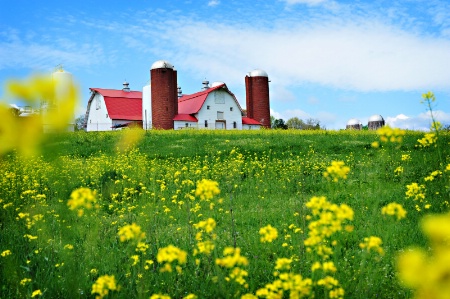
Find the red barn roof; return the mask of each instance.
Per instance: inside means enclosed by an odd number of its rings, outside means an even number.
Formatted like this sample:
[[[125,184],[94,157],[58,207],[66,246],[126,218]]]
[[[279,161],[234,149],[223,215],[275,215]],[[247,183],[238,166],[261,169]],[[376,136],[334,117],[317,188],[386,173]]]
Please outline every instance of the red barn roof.
[[[175,121],[183,121],[198,122],[198,119],[195,117],[189,114],[178,114],[172,119]]]
[[[251,118],[247,117],[242,117],[242,124],[253,125],[262,125],[261,123]]]
[[[195,114],[199,112],[209,94],[214,91],[222,88],[225,90],[233,97],[239,108],[242,112],[242,110],[234,94],[229,91],[225,84],[221,84],[207,89],[190,95],[184,95],[178,99],[178,114]]]
[[[134,91],[126,92],[122,90],[105,89],[97,88],[90,88],[91,91],[96,92],[102,95],[104,99],[108,114],[111,119],[126,120],[142,120],[142,92]]]

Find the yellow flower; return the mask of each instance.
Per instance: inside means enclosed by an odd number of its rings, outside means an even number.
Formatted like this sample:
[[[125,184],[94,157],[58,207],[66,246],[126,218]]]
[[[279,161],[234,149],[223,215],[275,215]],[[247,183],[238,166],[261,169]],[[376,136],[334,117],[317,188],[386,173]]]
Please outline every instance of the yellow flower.
[[[394,202],[392,203],[390,203],[384,207],[383,207],[381,211],[383,215],[385,215],[396,216],[398,221],[399,220],[402,219],[406,217],[406,212],[402,206],[403,205],[401,205]]]
[[[99,277],[93,285],[91,294],[98,294],[95,299],[100,299],[108,295],[110,291],[114,291],[118,290],[118,289],[114,275],[110,276],[111,275],[104,275]]]
[[[277,238],[278,237],[278,233],[277,229],[273,227],[270,224],[266,226],[261,228],[259,231],[259,233],[261,236],[260,240],[262,243],[271,242]]]
[[[97,199],[96,198],[96,192],[91,190],[87,188],[82,187],[72,191],[70,198],[67,204],[68,205],[70,210],[78,210],[78,216],[82,216],[84,212],[84,208],[88,209],[92,209],[96,203]]]
[[[209,200],[213,198],[216,195],[220,194],[220,190],[216,181],[214,181],[206,179],[202,179],[201,181],[197,182],[197,187],[195,191],[195,195],[200,197],[201,200]]]
[[[248,265],[248,261],[247,258],[240,255],[240,248],[226,247],[223,252],[224,258],[217,258],[216,260],[216,264],[222,267],[231,268],[235,267],[236,266],[244,266]]]
[[[183,299],[198,299],[198,295],[197,297],[196,295],[191,293],[191,294],[186,295],[188,296],[183,297]]]
[[[420,185],[417,183],[413,183],[411,184],[406,186],[407,188],[406,194],[406,198],[412,198],[415,200],[420,200],[420,201],[425,199],[425,187],[424,185]]]
[[[47,75],[37,75],[32,76],[27,79],[22,81],[16,80],[11,80],[6,83],[5,89],[7,93],[6,98],[23,100],[27,105],[36,107],[46,102],[50,108],[45,111],[39,111],[40,114],[24,117],[15,116],[11,113],[11,109],[3,105],[0,105],[0,133],[0,154],[15,148],[21,153],[29,156],[36,153],[38,144],[43,140],[43,131],[49,129],[43,125],[49,125],[52,131],[60,131],[66,129],[67,125],[73,120],[73,115],[78,99],[78,90],[74,83],[54,79]]]
[[[365,249],[370,252],[372,250],[377,252],[382,255],[384,252],[381,246],[382,245],[382,241],[379,237],[371,236],[368,238],[364,238],[364,242],[359,244],[360,248]]]
[[[28,283],[32,281],[30,278],[25,278],[20,281],[20,285],[24,286]]]
[[[403,141],[403,137],[406,133],[405,131],[397,128],[392,128],[388,126],[385,126],[378,129],[377,132],[380,138],[380,141],[385,143],[389,142],[394,143],[400,143]]]
[[[175,261],[180,265],[185,264],[187,260],[187,254],[185,251],[178,248],[172,245],[169,245],[169,246],[162,248],[159,249],[157,255],[157,261],[161,264],[165,262],[163,268],[159,271],[164,272],[172,272],[172,270],[171,263]]]
[[[5,257],[11,255],[11,251],[10,250],[6,250],[2,252],[1,255],[3,257]]]
[[[41,296],[42,294],[41,290],[38,289],[38,290],[33,291],[31,297],[32,298],[36,297],[37,296]]]
[[[167,295],[159,294],[152,294],[154,295],[150,296],[150,299],[171,299],[171,297]]]
[[[192,225],[197,229],[203,230],[207,233],[211,233],[214,229],[216,227],[216,223],[214,219],[212,218],[208,218],[207,220],[198,222],[199,223]]]
[[[278,270],[289,270],[291,268],[290,264],[292,263],[292,259],[284,258],[278,258],[276,262],[275,269]]]
[[[419,147],[427,147],[431,146],[431,145],[436,143],[437,139],[436,134],[434,133],[426,133],[422,139],[418,139],[417,141],[419,142]]]
[[[120,228],[119,229],[118,234],[121,242],[124,242],[130,240],[137,240],[138,242],[144,238],[145,238],[145,233],[141,231],[141,227],[137,225],[134,223],[130,224],[132,225],[126,225]]]
[[[331,166],[327,167],[327,170],[322,174],[328,179],[330,179],[334,181],[334,182],[338,182],[339,179],[346,179],[349,172],[350,172],[350,168],[346,166],[345,165],[343,161],[332,161]]]

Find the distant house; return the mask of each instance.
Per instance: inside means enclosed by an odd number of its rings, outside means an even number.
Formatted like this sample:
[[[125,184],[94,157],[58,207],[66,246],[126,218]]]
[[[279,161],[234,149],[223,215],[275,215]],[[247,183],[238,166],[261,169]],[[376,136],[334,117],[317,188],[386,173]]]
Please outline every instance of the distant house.
[[[95,88],[90,88],[91,92],[91,96],[88,103],[85,120],[86,120],[86,131],[110,131],[132,125],[137,125],[142,127],[142,92],[138,91],[130,91],[130,90],[126,81],[122,90]]]

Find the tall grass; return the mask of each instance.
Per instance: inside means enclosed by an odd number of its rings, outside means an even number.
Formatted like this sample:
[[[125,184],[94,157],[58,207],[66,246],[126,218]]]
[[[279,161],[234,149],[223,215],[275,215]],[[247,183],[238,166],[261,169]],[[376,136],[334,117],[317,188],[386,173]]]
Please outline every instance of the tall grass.
[[[444,169],[450,162],[448,144],[450,140],[448,133],[441,132],[437,143],[427,147],[416,146],[425,133],[407,131],[400,142],[386,142],[380,148],[371,145],[380,138],[376,132],[334,131],[262,131],[148,131],[136,146],[125,151],[118,151],[117,145],[124,132],[88,133],[80,132],[55,136],[44,145],[39,156],[23,159],[13,152],[0,159],[1,178],[0,183],[1,251],[0,298],[26,298],[34,295],[49,298],[149,298],[156,293],[180,299],[194,293],[199,298],[239,298],[247,294],[262,297],[264,286],[281,279],[283,273],[300,275],[305,284],[305,297],[343,297],[337,291],[340,287],[348,298],[410,298],[413,292],[403,287],[397,275],[397,255],[411,246],[427,246],[427,239],[419,228],[420,219],[426,214],[447,212],[449,207],[448,171]],[[306,205],[312,198],[322,196],[336,208],[347,204],[354,212],[353,218],[345,220],[341,228],[321,242],[334,252],[326,258],[304,244],[312,230],[310,225],[318,216]],[[92,209],[84,206],[82,214],[68,206],[73,190],[88,188],[96,193]],[[337,182],[327,179],[324,174],[333,161],[342,161],[350,170],[346,178],[339,178]],[[406,197],[407,185],[415,182],[426,185],[425,202]],[[223,250],[228,247],[238,248],[243,259],[229,267],[216,262],[227,255]],[[391,202],[400,203],[407,213],[404,219],[382,214],[381,209]],[[137,225],[146,237],[131,236],[129,240],[122,242],[118,233],[120,229],[132,224]],[[108,294],[92,293],[93,285],[106,275],[114,277],[115,287],[101,286]],[[161,250],[171,244],[187,254],[186,262],[175,252],[170,261],[163,260]],[[202,199],[201,182],[217,182],[220,193]],[[260,229],[268,225],[275,228],[279,235],[271,242],[261,242]],[[359,246],[372,235],[382,239],[382,251],[372,250]],[[312,270],[316,262],[333,262],[336,271]],[[201,228],[202,222],[212,218],[217,225],[210,231]],[[199,250],[201,242],[209,241],[214,247],[208,252]],[[291,259],[289,265],[275,269],[276,262],[281,258]],[[336,284],[318,283],[327,276],[337,280]],[[423,180],[437,169],[443,173],[428,181]],[[284,289],[284,296],[295,291]]]

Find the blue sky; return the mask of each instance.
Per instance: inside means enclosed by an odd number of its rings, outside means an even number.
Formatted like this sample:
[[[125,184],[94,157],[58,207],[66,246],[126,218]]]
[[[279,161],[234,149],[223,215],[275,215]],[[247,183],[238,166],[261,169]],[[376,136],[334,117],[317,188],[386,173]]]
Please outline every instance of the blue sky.
[[[358,118],[364,125],[372,114],[381,114],[390,126],[420,130],[428,129],[430,122],[426,107],[420,103],[421,94],[431,89],[438,99],[433,107],[437,120],[450,125],[450,2],[430,0],[377,1],[299,0],[236,1],[232,0],[150,1],[141,0],[127,1],[32,1],[24,0],[8,1],[0,0],[2,8],[0,12],[0,83],[9,78],[23,78],[34,72],[50,73],[60,64],[77,79],[82,91],[82,102],[76,115],[85,113],[90,87],[121,89],[124,80],[129,81],[131,90],[141,90],[149,81],[150,66],[156,61],[163,59],[173,64],[178,72],[178,83],[186,94],[200,91],[203,80],[224,81],[245,108],[245,74],[255,69],[263,69],[269,74],[271,111],[273,116],[287,120],[292,117],[317,119],[328,129],[343,129],[350,118]],[[0,87],[0,97],[3,93],[3,83]]]

